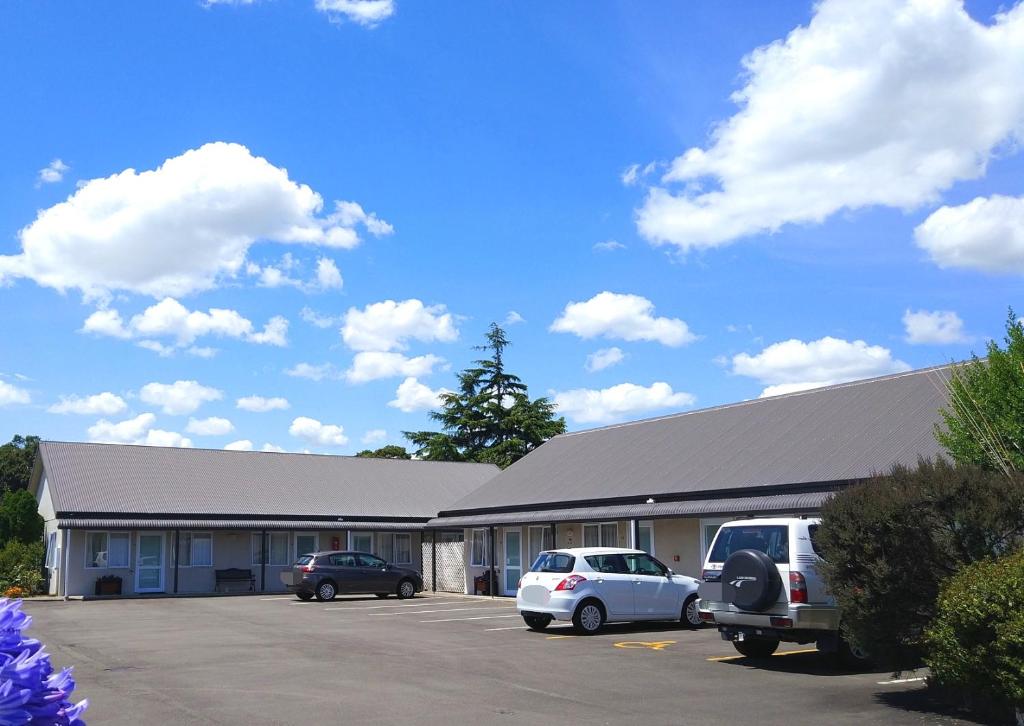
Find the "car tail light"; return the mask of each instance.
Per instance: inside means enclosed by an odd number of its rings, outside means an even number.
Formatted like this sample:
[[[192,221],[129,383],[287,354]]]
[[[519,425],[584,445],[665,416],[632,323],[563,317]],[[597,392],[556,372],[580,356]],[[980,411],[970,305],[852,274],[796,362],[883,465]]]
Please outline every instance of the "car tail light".
[[[586,581],[585,577],[581,575],[577,575],[573,574],[559,582],[555,589],[557,591],[572,591],[579,584]]]
[[[784,628],[788,628],[793,626],[793,622],[791,618],[785,617],[771,617],[770,622],[772,627]]]
[[[702,577],[705,582],[719,582],[721,579],[721,574],[722,574],[720,570],[715,570],[705,569],[702,573]]]
[[[715,617],[713,612],[707,611],[699,611],[699,617],[702,622],[713,623],[715,622]]]
[[[518,582],[517,583],[517,589],[520,589],[522,585],[522,579],[524,578],[519,578]]]
[[[790,603],[808,603],[808,595],[805,577],[802,573],[795,571],[791,571],[789,575],[790,585]]]
[[[315,571],[315,565],[311,564],[307,564],[302,567],[302,571],[307,573]]]

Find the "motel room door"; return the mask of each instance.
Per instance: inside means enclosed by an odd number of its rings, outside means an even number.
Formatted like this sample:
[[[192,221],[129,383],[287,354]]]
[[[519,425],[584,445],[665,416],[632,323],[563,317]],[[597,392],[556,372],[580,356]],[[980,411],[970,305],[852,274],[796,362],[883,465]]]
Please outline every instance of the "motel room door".
[[[139,532],[137,539],[137,547],[135,589],[137,593],[163,592],[165,588],[164,579],[164,533],[153,533]]]
[[[503,594],[509,596],[515,596],[518,588],[518,584],[522,574],[522,554],[521,529],[504,529],[504,583]]]

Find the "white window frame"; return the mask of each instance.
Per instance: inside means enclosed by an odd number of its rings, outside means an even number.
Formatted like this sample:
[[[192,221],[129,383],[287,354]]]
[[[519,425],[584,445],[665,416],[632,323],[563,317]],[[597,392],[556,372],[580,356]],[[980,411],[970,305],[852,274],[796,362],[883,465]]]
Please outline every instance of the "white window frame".
[[[86,543],[84,555],[86,569],[129,569],[131,565],[131,533],[123,531],[114,531],[90,530],[86,532]],[[103,534],[106,538],[106,549],[108,560],[107,565],[95,565],[90,563],[90,555],[89,538],[96,534]],[[110,551],[110,541],[112,535],[122,536],[127,537],[127,547],[126,552],[127,558],[124,564],[111,565],[109,561]]]
[[[47,539],[46,558],[46,564],[47,569],[53,570],[57,568],[57,563],[58,561],[56,556],[57,544],[57,531],[51,531],[48,535]]]
[[[292,544],[296,558],[303,554],[307,554],[307,553],[299,551],[298,538],[301,537],[313,537],[316,543],[313,551],[318,551],[320,547],[319,533],[315,531],[298,531],[294,533]]]
[[[489,567],[489,548],[488,529],[471,529],[470,546],[470,566],[475,567]],[[481,552],[482,556],[479,560],[475,559],[475,547],[474,540],[478,532],[482,535],[482,541]]]
[[[212,568],[214,565],[214,540],[212,532],[204,531],[179,531],[179,540],[184,536],[188,537],[188,563],[178,562],[178,550],[180,547],[180,542],[175,542],[175,546],[172,549],[172,565],[176,565],[179,569],[184,568]],[[209,564],[202,564],[198,565],[194,564],[196,559],[195,555],[194,546],[196,536],[209,538],[210,544],[210,560]]]
[[[408,565],[412,564],[412,553],[413,549],[411,533],[405,533],[399,532],[393,534],[392,550],[394,555],[394,564],[403,565]],[[398,556],[399,549],[397,543],[399,537],[407,538],[409,543],[408,548],[408,559],[399,561]]]
[[[531,556],[531,542],[533,534],[536,530],[541,530],[541,535],[540,540],[541,548],[538,553],[555,548],[553,533],[550,525],[532,525],[526,528],[525,551],[528,557]],[[524,572],[532,566],[533,560],[523,563]],[[550,548],[544,545],[550,538]]]
[[[594,546],[592,545],[586,545],[586,530],[589,526],[598,528],[598,547],[619,547],[618,526],[618,521],[605,521],[603,522],[598,522],[584,523],[581,529],[582,539],[583,546]],[[614,543],[607,544],[602,542],[603,526],[611,525],[615,527]]]
[[[371,531],[357,531],[349,530],[348,535],[348,545],[347,550],[354,551],[366,552],[370,554],[376,554],[375,549],[375,533]],[[357,536],[364,536],[370,538],[370,548],[366,549],[360,549],[355,547],[354,541]]]
[[[730,518],[703,518],[699,520],[699,540],[701,556],[700,559],[700,565],[702,568],[707,560],[709,542],[708,544],[705,539],[705,530],[706,526],[717,526],[720,528],[725,522],[731,521]]]

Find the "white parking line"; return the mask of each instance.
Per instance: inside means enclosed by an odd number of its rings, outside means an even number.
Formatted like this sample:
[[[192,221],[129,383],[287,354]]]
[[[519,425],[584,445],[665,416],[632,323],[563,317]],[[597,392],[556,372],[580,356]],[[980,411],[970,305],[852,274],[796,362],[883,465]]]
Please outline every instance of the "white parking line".
[[[295,597],[274,597],[260,598],[261,601],[265,601],[286,600],[293,600]]]
[[[877,682],[881,685],[896,684],[916,682],[924,681],[926,677],[913,677],[911,678],[899,679]]]
[[[485,632],[508,631],[511,630],[518,630],[529,629],[525,626],[512,626],[510,627],[488,628],[484,629]]]
[[[482,616],[473,617],[427,620],[417,621],[421,623],[431,623],[446,622],[463,621],[487,619],[507,618],[514,617],[519,617],[518,613],[508,615]]]
[[[409,615],[413,614],[418,615],[423,614],[443,612],[475,611],[502,610],[507,610],[510,606],[501,606],[496,608],[464,607],[433,610],[421,610],[406,612],[396,612],[374,613],[368,614],[372,616],[405,615]]]
[[[325,607],[326,610],[364,610],[390,608],[418,608],[434,606],[441,606],[462,604],[465,601],[458,600],[449,602],[421,602],[417,603],[381,605],[373,606]]]

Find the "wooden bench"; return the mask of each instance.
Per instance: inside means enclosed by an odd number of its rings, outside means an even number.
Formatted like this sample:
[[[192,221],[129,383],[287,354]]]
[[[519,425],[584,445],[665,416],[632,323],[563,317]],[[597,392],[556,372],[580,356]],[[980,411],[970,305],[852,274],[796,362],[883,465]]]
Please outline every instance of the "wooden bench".
[[[230,568],[226,569],[220,569],[215,571],[215,592],[219,592],[220,585],[236,582],[243,582],[248,583],[250,592],[255,592],[255,577],[251,570],[236,568]]]

